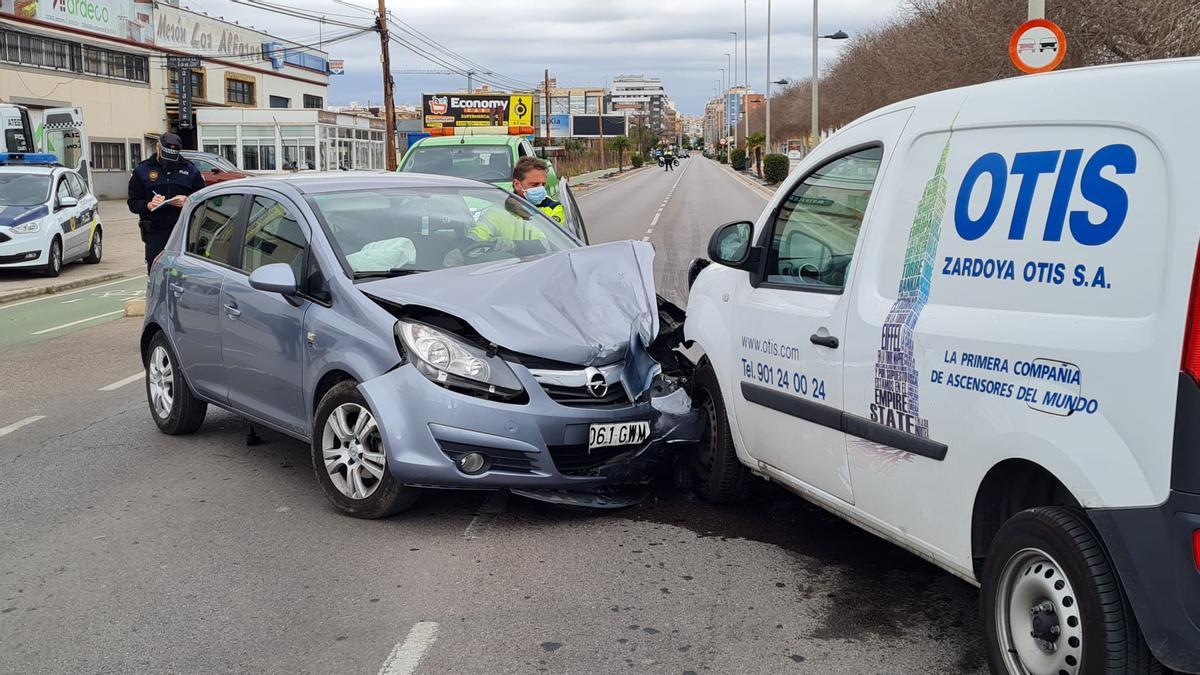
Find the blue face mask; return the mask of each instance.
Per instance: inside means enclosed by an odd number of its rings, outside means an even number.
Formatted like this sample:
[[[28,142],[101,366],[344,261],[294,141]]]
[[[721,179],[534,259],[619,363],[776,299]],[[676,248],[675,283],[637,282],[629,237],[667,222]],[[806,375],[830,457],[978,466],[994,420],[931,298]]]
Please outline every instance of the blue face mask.
[[[535,205],[542,203],[547,197],[547,190],[543,185],[538,187],[530,188],[525,191],[525,196],[528,201]]]

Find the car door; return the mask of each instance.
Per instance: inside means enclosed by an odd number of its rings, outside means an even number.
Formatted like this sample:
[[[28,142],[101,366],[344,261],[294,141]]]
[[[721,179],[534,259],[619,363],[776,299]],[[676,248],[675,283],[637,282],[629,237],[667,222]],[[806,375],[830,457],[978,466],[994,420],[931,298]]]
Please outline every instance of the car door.
[[[90,251],[95,224],[98,218],[97,200],[89,192],[78,174],[71,172],[66,174],[70,193],[78,201],[75,208],[77,223],[77,228],[80,233],[82,244],[81,255],[85,255]]]
[[[75,198],[71,191],[69,182],[65,173],[60,173],[55,178],[53,202],[53,210],[56,223],[61,234],[62,244],[62,257],[64,262],[70,261],[82,255],[86,241],[81,241],[81,233],[86,236],[79,222],[78,215],[79,211],[77,203],[70,204]]]
[[[589,243],[583,216],[569,186],[568,182],[564,180],[562,184],[561,202],[564,208],[564,228],[585,244]]]
[[[167,276],[168,333],[186,377],[198,394],[207,399],[224,404],[228,395],[227,379],[222,364],[220,321],[221,291],[225,277],[236,273],[232,266],[236,234],[246,197],[240,194],[222,194],[205,199],[189,215],[184,252],[170,261]]]
[[[844,405],[842,344],[850,304],[847,289],[857,243],[881,160],[882,143],[869,143],[826,159],[793,183],[767,216],[759,243],[764,255],[762,270],[742,278],[736,288],[734,350],[742,355],[734,402],[744,445],[754,459],[830,495],[850,503],[854,502],[842,416]]]
[[[249,285],[249,276],[256,268],[275,263],[285,263],[291,266],[298,281],[302,279],[309,236],[293,205],[283,196],[264,191],[248,195],[248,215],[240,239],[238,273],[229,275],[225,280],[221,295],[222,356],[229,387],[229,405],[249,416],[290,431],[305,433],[307,426],[307,409],[302,392],[303,354],[303,319],[311,302],[299,296],[287,297],[254,289]]]

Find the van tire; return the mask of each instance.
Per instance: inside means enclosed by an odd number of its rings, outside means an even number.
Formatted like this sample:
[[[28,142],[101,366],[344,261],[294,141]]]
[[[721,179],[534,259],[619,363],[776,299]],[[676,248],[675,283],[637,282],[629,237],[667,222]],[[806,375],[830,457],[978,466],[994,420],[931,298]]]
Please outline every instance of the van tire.
[[[696,403],[707,419],[707,428],[699,443],[693,447],[690,458],[693,491],[704,500],[711,503],[733,503],[744,499],[748,493],[751,475],[749,470],[740,462],[733,442],[725,406],[716,374],[710,363],[705,363],[697,371],[695,378]]]
[[[999,614],[1007,614],[1010,599],[1034,591],[1026,597],[1046,597],[1055,608],[1053,617],[1062,632],[1056,641],[1055,658],[1074,659],[1077,663],[1061,671],[1079,673],[1163,673],[1162,667],[1150,653],[1115,571],[1096,531],[1080,510],[1061,507],[1040,507],[1021,511],[1005,522],[991,543],[982,574],[981,614],[988,665],[993,674],[1023,672],[1012,667],[1012,662],[1021,660],[1018,634],[1022,642],[1031,631],[1022,601],[1006,622]],[[1045,588],[1059,588],[1043,596],[1027,584],[1042,584],[1043,577],[1050,583]],[[1026,642],[1024,650],[1036,649],[1036,642]],[[1073,637],[1082,643],[1068,643]],[[1057,582],[1054,575],[1065,577]]]

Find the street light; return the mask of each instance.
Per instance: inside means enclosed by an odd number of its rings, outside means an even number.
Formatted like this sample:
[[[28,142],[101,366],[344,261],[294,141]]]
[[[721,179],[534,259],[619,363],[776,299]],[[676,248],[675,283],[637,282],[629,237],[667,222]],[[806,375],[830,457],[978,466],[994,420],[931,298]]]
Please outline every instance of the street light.
[[[811,126],[814,146],[819,142],[818,99],[819,70],[818,65],[818,39],[844,40],[850,37],[845,32],[840,30],[832,34],[826,35],[818,35],[818,0],[813,0],[813,14],[812,31],[813,35],[812,48],[812,115]]]
[[[733,69],[731,72],[733,76],[731,79],[731,87],[737,87],[737,80],[736,76],[738,71],[737,69],[738,37],[738,32],[734,31],[730,31],[727,33],[734,36],[733,63]]]

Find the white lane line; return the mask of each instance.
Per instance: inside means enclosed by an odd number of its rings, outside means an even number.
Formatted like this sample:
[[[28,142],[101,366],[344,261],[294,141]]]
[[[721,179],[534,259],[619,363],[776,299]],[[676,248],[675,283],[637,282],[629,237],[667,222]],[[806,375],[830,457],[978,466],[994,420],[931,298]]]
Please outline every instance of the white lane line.
[[[412,675],[416,670],[421,660],[426,653],[434,644],[439,627],[438,622],[423,621],[415,623],[403,641],[397,643],[380,669],[378,675]]]
[[[650,241],[650,237],[648,236],[646,236],[642,238],[643,243],[644,242],[648,242]]]
[[[653,228],[651,228],[647,230],[647,233],[648,235],[653,233]]]
[[[0,427],[0,437],[3,437],[16,431],[28,425],[45,418],[43,415],[35,415],[23,419],[4,427]]]
[[[98,391],[106,392],[113,391],[139,380],[143,378],[144,374],[144,370],[140,372],[99,388]]]
[[[469,540],[478,539],[476,532],[480,525],[486,522],[491,516],[504,513],[506,509],[509,496],[508,491],[494,491],[489,493],[464,531],[463,537]]]
[[[33,332],[32,335],[40,335],[75,326],[83,323],[111,316],[124,313],[124,309],[114,311],[78,320],[57,326]]]
[[[653,219],[650,224],[650,229],[653,229],[657,224],[661,215],[661,211],[656,213]]]
[[[146,278],[147,275],[143,274],[135,276],[123,278],[97,285],[85,286],[75,290],[65,291],[60,293],[46,294],[29,299],[11,303],[0,306],[0,310],[21,306],[35,302],[57,299],[66,296],[98,289],[117,284],[124,283],[141,278]]]

